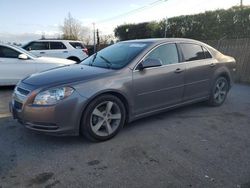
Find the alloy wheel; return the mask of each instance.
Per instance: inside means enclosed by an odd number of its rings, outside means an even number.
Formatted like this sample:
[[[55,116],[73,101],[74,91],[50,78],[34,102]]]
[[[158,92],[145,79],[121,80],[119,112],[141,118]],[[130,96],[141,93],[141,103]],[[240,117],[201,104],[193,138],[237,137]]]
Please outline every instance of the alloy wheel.
[[[222,79],[218,81],[215,88],[214,95],[214,100],[217,102],[215,103],[219,103],[219,104],[223,102],[225,100],[228,88],[226,80]]]
[[[95,107],[91,114],[90,122],[91,128],[94,133],[99,136],[108,136],[115,132],[119,126],[122,116],[120,107],[115,102],[111,101],[104,101]]]

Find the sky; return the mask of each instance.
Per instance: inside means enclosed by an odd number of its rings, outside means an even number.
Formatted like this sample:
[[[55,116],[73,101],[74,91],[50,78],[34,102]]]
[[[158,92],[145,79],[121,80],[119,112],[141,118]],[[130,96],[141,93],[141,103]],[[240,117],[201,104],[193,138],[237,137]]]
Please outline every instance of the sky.
[[[94,23],[99,30],[101,35],[112,34],[115,27],[125,23],[136,23],[148,21],[157,21],[167,17],[172,17],[182,15],[194,14],[211,10],[222,9],[220,8],[226,9],[240,4],[240,0],[157,0],[139,0],[135,1],[129,0],[124,1],[110,0],[103,1],[99,0],[40,0],[0,0],[0,41],[7,42],[19,42],[23,43],[40,38],[43,33],[47,37],[58,37],[61,33],[60,28],[63,24],[64,18],[70,13],[74,18],[79,20],[83,26],[90,28],[91,31]],[[250,5],[250,0],[243,0],[243,5]]]

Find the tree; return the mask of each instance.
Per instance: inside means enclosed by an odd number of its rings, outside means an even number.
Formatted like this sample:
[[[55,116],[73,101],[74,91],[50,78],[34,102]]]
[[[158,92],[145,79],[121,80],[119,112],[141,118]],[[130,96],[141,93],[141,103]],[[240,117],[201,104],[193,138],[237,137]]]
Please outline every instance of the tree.
[[[113,40],[114,42],[114,38],[115,39],[113,35],[112,34],[110,35],[104,35],[100,36],[100,44],[105,45],[111,44],[112,42]]]
[[[227,10],[221,9],[213,11],[207,11],[203,13],[192,15],[181,16],[169,18],[167,24],[166,37],[178,37],[191,38],[200,40],[219,39],[224,37],[231,38],[250,38],[250,6],[244,6],[242,7],[233,7]],[[137,39],[146,38],[151,38],[164,37],[165,19],[159,22],[148,22],[136,24],[127,24],[121,25],[116,27],[115,31],[115,36],[121,40]]]
[[[83,40],[87,38],[89,31],[90,30],[86,27],[82,26],[82,25],[79,20],[76,19],[72,17],[70,13],[68,13],[68,15],[64,20],[64,24],[61,28],[63,35],[63,39],[70,40],[80,40],[85,41]]]

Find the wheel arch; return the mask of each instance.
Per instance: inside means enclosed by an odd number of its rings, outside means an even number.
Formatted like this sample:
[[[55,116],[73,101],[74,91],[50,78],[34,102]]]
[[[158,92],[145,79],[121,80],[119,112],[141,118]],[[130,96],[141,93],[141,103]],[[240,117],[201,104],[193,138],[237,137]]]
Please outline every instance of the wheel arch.
[[[217,70],[214,76],[213,81],[214,79],[213,83],[218,77],[222,77],[226,78],[229,84],[229,88],[231,88],[233,81],[229,70],[225,67],[221,67],[221,68]]]
[[[81,112],[81,115],[79,125],[79,134],[81,130],[80,126],[81,128],[82,118],[83,120],[83,115],[91,102],[98,97],[102,96],[103,95],[109,95],[107,94],[115,96],[121,100],[121,101],[124,105],[126,112],[126,123],[130,121],[130,114],[131,110],[129,101],[127,96],[124,94],[118,91],[114,90],[107,90],[100,92],[94,95],[90,98],[88,99],[83,108]]]
[[[70,56],[66,59],[72,60],[78,62],[76,63],[80,62],[80,59],[78,57],[74,56]]]

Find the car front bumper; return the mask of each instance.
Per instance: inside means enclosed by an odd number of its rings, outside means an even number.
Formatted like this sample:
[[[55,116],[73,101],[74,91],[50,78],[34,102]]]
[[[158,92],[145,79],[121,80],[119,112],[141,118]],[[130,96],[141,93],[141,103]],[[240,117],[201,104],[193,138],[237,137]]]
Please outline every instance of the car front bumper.
[[[72,95],[65,99],[59,102],[55,105],[50,105],[40,106],[32,104],[34,97],[32,93],[25,98],[19,97],[14,92],[13,98],[10,104],[10,110],[12,113],[14,119],[17,119],[18,122],[22,124],[27,128],[31,130],[53,135],[63,136],[68,135],[66,136],[75,135],[79,135],[79,131],[83,110],[86,104],[87,98],[82,97],[76,90]]]

